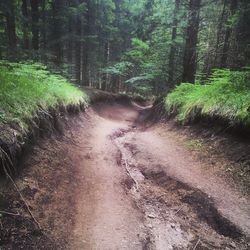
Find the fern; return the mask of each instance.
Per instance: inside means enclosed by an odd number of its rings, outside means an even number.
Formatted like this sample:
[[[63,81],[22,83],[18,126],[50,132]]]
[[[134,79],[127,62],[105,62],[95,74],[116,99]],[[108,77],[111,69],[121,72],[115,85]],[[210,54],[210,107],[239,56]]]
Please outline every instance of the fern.
[[[40,108],[47,110],[56,106],[60,103],[64,105],[77,105],[81,103],[86,103],[87,97],[81,90],[71,84],[64,78],[58,75],[52,74],[48,71],[44,65],[40,64],[30,64],[12,63],[5,61],[0,61],[0,122],[7,122],[16,121],[24,130],[27,126],[27,121],[31,119],[38,110]]]
[[[205,85],[198,84],[183,83],[175,88],[172,93],[167,96],[165,101],[167,112],[175,115],[179,121],[189,121],[201,116],[207,116],[211,118],[220,118],[227,121],[233,125],[239,124],[250,125],[250,71],[246,69],[245,71],[236,71],[222,70],[220,69],[215,71]]]

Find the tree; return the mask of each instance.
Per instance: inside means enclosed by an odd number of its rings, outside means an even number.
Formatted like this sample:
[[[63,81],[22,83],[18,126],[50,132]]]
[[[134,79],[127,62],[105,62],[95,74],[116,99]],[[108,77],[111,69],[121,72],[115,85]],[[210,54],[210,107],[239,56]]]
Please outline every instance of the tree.
[[[48,17],[46,12],[47,0],[41,0],[41,16],[40,14],[41,20],[43,25],[40,26],[41,40],[40,38],[41,48],[40,48],[42,60],[46,63],[47,63],[47,54],[48,34],[48,25],[49,27],[48,20],[47,22]],[[41,49],[42,47],[42,51]]]
[[[183,76],[182,78],[183,82],[189,82],[193,83],[195,80],[197,52],[198,32],[199,32],[200,12],[201,4],[201,0],[190,0],[189,3],[189,14],[187,32],[185,49],[183,63]]]
[[[63,74],[76,83],[100,88],[110,91],[126,90],[141,93],[150,93],[158,95],[172,88],[183,81],[188,82],[194,82],[196,76],[199,81],[205,81],[212,73],[216,67],[240,68],[250,64],[250,51],[249,47],[250,39],[249,29],[250,23],[250,4],[248,0],[184,0],[76,0],[10,0],[8,1],[0,1],[0,58],[16,61],[27,59],[42,62],[52,69]]]
[[[29,18],[28,11],[27,0],[22,0],[22,7],[23,23],[22,28],[23,26],[23,47],[25,50],[29,49],[29,43],[28,32]]]
[[[83,30],[84,36],[84,40],[82,43],[82,84],[85,86],[89,85],[89,53],[90,43],[89,45],[90,39],[90,35],[91,22],[95,21],[91,19],[93,10],[92,7],[91,1],[90,0],[86,0],[85,2],[87,11],[86,10],[85,18],[85,22]]]
[[[217,60],[219,56],[219,50],[222,38],[222,33],[223,25],[225,22],[226,8],[226,4],[227,0],[223,0],[223,5],[221,13],[218,19],[218,25],[216,35],[217,37],[215,47],[215,53],[214,62],[214,66],[218,66]]]
[[[37,0],[30,0],[31,8],[32,26],[32,47],[34,50],[38,50],[39,48],[39,1]]]
[[[239,4],[238,9],[237,18],[234,26],[235,30],[235,40],[237,47],[233,48],[236,54],[237,55],[233,55],[234,63],[238,68],[243,67],[247,65],[250,65],[250,45],[249,47],[250,41],[250,28],[249,30],[250,24],[250,2],[247,0],[242,0],[240,6]]]
[[[230,37],[233,29],[232,28],[232,24],[230,24],[230,19],[235,15],[237,8],[237,0],[231,0],[230,3],[230,13],[227,24],[227,27],[224,40],[222,55],[220,65],[221,68],[223,68],[227,66],[227,62],[230,45]]]
[[[15,9],[14,0],[9,0],[7,4],[6,9],[4,14],[6,18],[6,31],[8,38],[8,45],[10,49],[16,49],[17,44],[16,29],[15,11]]]
[[[65,3],[64,0],[53,0],[52,5],[52,20],[53,24],[52,28],[51,41],[54,57],[54,62],[57,67],[61,67],[61,66],[63,62],[63,47],[62,34],[64,27],[63,18],[64,20],[64,13],[63,11]]]
[[[176,42],[177,30],[178,20],[177,16],[179,11],[180,1],[181,0],[175,0],[175,5],[173,17],[172,30],[171,44],[170,48],[169,59],[168,79],[168,83],[170,88],[173,87],[173,80],[175,68],[175,60],[176,46]]]
[[[75,75],[76,81],[79,85],[81,82],[81,42],[82,26],[82,22],[81,18],[80,13],[77,13],[76,17],[75,30],[75,66]]]

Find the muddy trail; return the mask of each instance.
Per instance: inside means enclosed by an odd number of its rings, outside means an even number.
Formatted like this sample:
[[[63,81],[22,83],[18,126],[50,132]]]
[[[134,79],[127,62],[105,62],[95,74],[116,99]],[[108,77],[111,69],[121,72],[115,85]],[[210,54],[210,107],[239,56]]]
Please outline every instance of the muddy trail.
[[[22,162],[23,170],[16,183],[20,189],[42,230],[39,231],[10,183],[7,193],[2,190],[1,209],[17,215],[5,214],[1,219],[2,227],[0,238],[0,249],[98,249],[102,250],[121,249],[157,249],[161,250],[176,249],[249,249],[250,223],[250,201],[222,179],[202,167],[202,163],[191,156],[187,149],[180,146],[166,128],[167,125],[153,125],[146,129],[142,122],[146,109],[135,104],[106,104],[94,104],[87,112],[69,121],[68,128],[64,136],[56,135],[40,142]]]

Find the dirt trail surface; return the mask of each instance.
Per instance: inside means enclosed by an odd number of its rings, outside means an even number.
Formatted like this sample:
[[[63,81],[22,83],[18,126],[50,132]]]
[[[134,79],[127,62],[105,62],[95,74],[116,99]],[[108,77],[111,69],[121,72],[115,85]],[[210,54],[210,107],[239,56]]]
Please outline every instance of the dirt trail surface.
[[[43,233],[34,234],[34,229],[28,223],[30,230],[25,230],[24,219],[20,219],[19,224],[8,218],[10,230],[5,234],[1,234],[1,242],[3,249],[75,249],[90,249],[111,250],[120,249],[157,249],[161,250],[176,249],[249,249],[250,223],[250,202],[221,178],[215,176],[212,171],[206,170],[201,162],[193,158],[188,150],[180,146],[165,125],[155,125],[147,129],[137,122],[141,120],[144,109],[138,105],[106,104],[98,104],[91,108],[79,118],[72,120],[65,136],[44,141],[40,145],[36,146],[32,155],[26,158],[23,163],[26,167],[17,183],[29,203],[34,214],[43,229]],[[24,218],[28,217],[21,209],[24,204],[9,203],[4,205],[4,209],[22,213]]]

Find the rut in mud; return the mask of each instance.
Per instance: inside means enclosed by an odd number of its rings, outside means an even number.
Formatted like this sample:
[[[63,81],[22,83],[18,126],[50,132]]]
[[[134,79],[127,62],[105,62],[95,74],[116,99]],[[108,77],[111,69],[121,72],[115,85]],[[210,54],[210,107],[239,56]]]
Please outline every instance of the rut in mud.
[[[145,222],[148,232],[147,245],[146,249],[192,249],[190,242],[194,244],[198,242],[201,248],[197,249],[211,249],[225,247],[236,246],[232,242],[227,246],[227,241],[224,241],[222,236],[228,237],[232,239],[238,239],[242,237],[242,233],[240,229],[228,219],[223,216],[218,210],[215,205],[213,199],[203,192],[167,175],[162,165],[158,164],[147,167],[137,163],[134,156],[138,153],[135,145],[127,143],[123,138],[126,134],[131,133],[134,129],[116,131],[111,137],[119,149],[121,159],[117,162],[126,168],[128,177],[125,183],[126,187],[131,193],[139,208],[143,213],[145,218]],[[211,233],[213,237],[208,237]]]
[[[35,234],[31,224],[26,226],[28,216],[24,211],[22,204],[17,202],[17,197],[8,197],[8,203],[5,209],[20,213],[19,221],[17,225],[12,218],[4,218],[5,228],[1,234],[1,248],[9,249],[62,249],[160,249],[249,249],[248,241],[250,233],[249,215],[250,205],[248,200],[240,195],[220,178],[203,169],[200,162],[193,159],[186,150],[177,144],[164,127],[156,126],[146,129],[141,124],[145,108],[132,104],[96,104],[78,119],[73,119],[65,136],[45,141],[35,148],[33,154],[24,160],[24,165],[28,165],[17,183],[31,207],[45,234]]]

